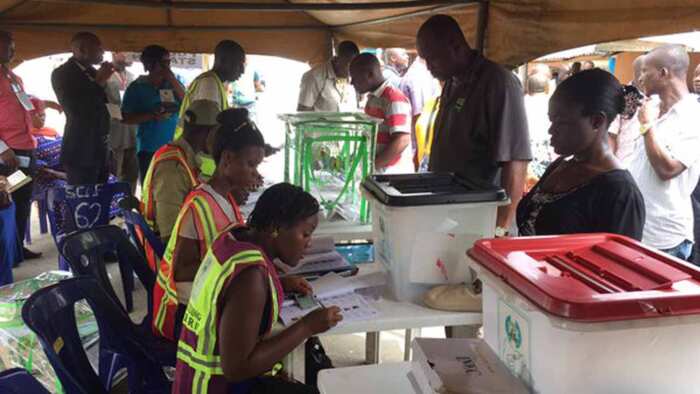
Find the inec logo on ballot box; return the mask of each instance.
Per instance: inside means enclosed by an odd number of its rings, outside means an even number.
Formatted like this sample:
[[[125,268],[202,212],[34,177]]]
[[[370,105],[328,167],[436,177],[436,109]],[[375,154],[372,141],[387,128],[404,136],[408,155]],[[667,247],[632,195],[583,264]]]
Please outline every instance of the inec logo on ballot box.
[[[498,306],[498,320],[499,324],[498,333],[498,350],[500,358],[513,374],[521,379],[528,384],[531,380],[530,371],[531,359],[529,343],[530,337],[530,323],[526,315],[516,307],[510,305],[501,299],[499,299]]]

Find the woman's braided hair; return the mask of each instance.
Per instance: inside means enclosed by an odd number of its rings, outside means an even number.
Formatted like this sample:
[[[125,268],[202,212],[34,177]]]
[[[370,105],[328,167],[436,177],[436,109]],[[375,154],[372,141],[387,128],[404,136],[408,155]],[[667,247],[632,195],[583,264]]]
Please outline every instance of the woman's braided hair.
[[[313,196],[299,187],[288,183],[280,183],[272,186],[262,193],[249,217],[248,222],[250,227],[257,230],[274,229],[282,227],[289,228],[319,212],[319,203]]]

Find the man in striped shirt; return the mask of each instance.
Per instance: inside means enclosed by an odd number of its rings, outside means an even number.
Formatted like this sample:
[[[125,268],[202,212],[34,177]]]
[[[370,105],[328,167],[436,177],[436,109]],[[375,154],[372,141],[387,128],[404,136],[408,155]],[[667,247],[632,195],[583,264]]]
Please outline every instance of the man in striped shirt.
[[[376,173],[411,173],[415,171],[412,158],[411,137],[411,106],[409,101],[401,91],[391,85],[390,81],[384,78],[379,61],[374,55],[366,53],[357,56],[351,64],[350,69],[351,83],[359,94],[369,93],[365,111],[367,115],[384,120],[379,126],[377,138],[377,151],[375,159]]]

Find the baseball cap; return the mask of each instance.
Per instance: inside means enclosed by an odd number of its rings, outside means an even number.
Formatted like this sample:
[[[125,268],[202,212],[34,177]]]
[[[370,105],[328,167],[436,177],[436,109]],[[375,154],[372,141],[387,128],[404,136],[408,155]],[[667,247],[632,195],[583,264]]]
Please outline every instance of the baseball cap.
[[[184,117],[185,123],[201,126],[214,126],[218,124],[217,117],[220,111],[217,103],[211,100],[201,99],[192,102],[185,112]]]

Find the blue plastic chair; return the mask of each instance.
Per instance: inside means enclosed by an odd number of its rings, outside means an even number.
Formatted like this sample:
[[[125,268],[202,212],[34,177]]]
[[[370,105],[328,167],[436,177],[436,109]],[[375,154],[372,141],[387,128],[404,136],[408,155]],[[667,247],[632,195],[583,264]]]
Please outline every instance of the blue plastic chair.
[[[22,310],[22,317],[28,327],[35,332],[55,372],[67,394],[94,394],[107,393],[112,385],[105,385],[93,369],[83,348],[77,328],[74,310],[76,302],[85,300],[91,308],[96,318],[100,336],[100,370],[103,370],[103,352],[121,355],[126,360],[127,374],[130,393],[170,393],[170,383],[163,372],[162,368],[152,355],[149,349],[143,346],[139,332],[123,309],[103,290],[94,278],[79,277],[65,280],[37,291],[27,300]]]
[[[118,202],[131,194],[129,183],[120,182],[105,184],[89,185],[69,185],[62,183],[48,190],[47,201],[49,219],[52,235],[60,252],[62,239],[68,234],[75,231],[94,227],[100,225],[107,225],[114,216],[119,212]],[[67,270],[68,266],[59,261],[59,269]]]
[[[130,241],[125,232],[117,226],[107,225],[84,230],[77,231],[64,237],[62,244],[62,252],[75,275],[89,276],[97,280],[105,291],[118,303],[120,302],[109,278],[106,267],[105,255],[110,254],[116,255],[121,275],[135,274],[147,292],[147,308],[148,312],[145,318],[149,323],[152,319],[152,290],[156,280],[155,275],[149,268],[144,256],[140,252]],[[129,310],[129,305],[124,305],[125,312]],[[128,289],[125,287],[124,292],[126,296]]]
[[[64,246],[63,253],[69,261],[74,274],[88,276],[94,278],[116,303],[120,305],[119,301],[108,277],[103,257],[106,251],[114,252],[117,256],[120,267],[130,266],[128,272],[133,271],[146,290],[147,296],[147,313],[143,320],[138,327],[144,346],[149,348],[155,358],[164,366],[175,366],[177,348],[177,344],[155,336],[152,332],[153,311],[152,306],[152,291],[156,279],[155,274],[151,271],[145,258],[130,241],[125,232],[117,226],[109,225],[76,232],[66,237],[63,242]],[[128,270],[122,269],[122,274]]]
[[[53,239],[59,251],[59,269],[68,270],[69,266],[63,253],[63,240],[67,235],[79,230],[92,228],[96,226],[109,224],[110,220],[117,214],[119,201],[130,196],[131,189],[128,183],[121,182],[93,185],[64,185],[50,189],[47,194],[47,202]],[[122,279],[125,291],[125,296],[127,307],[127,311],[131,312],[133,308],[133,298],[132,294],[134,285],[132,272],[122,272]],[[125,269],[130,269],[127,265]]]
[[[142,239],[149,244],[155,253],[158,260],[162,259],[165,250],[165,246],[160,238],[151,228],[146,222],[144,217],[138,211],[138,200],[134,197],[126,198],[120,201],[120,213],[124,219],[126,224],[127,230],[131,239],[140,249],[143,255],[147,255],[144,247]]]
[[[0,393],[7,394],[50,394],[50,392],[35,378],[25,369],[21,368],[13,368],[0,372]]]

